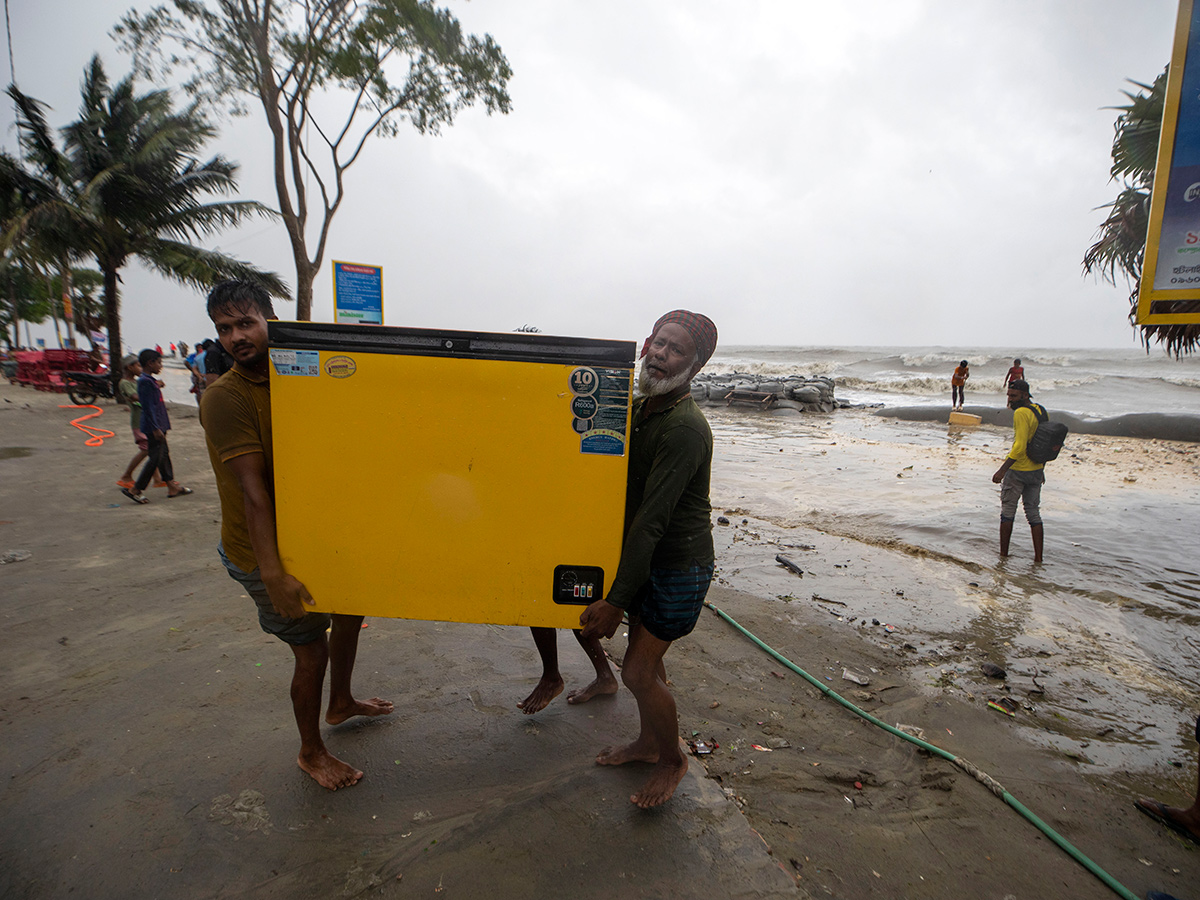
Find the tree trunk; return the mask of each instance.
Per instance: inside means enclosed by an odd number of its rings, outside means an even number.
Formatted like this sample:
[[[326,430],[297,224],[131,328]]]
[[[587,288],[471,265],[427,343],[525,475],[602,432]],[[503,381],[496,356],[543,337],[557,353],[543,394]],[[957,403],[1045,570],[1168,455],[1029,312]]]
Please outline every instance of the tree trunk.
[[[317,271],[303,255],[303,247],[296,256],[297,281],[296,292],[296,320],[301,321],[311,321],[311,313],[313,284]]]
[[[7,283],[9,300],[12,312],[12,321],[13,333],[10,348],[14,350],[20,346],[20,342],[19,327],[20,321],[18,301],[15,295],[15,291],[12,277],[10,273],[6,279]]]
[[[63,301],[64,320],[66,324],[68,337],[73,345],[79,345],[74,336],[79,331],[74,309],[72,307],[72,313],[68,316],[66,310],[66,305],[71,296],[72,288],[72,274],[70,266],[65,259],[60,262],[60,283]]]
[[[122,376],[120,361],[123,354],[120,330],[120,301],[118,287],[117,268],[102,263],[101,267],[104,275],[104,304],[108,336],[109,374],[115,396],[119,396],[118,386]]]
[[[52,280],[48,272],[45,275],[47,295],[49,303],[50,312],[54,327],[57,342],[59,349],[63,348],[63,340],[59,325],[59,317],[53,292]]]
[[[308,218],[307,190],[303,176],[306,166],[301,153],[299,132],[294,127],[293,108],[283,109],[289,103],[277,82],[271,51],[270,38],[271,18],[282,14],[273,11],[269,3],[263,6],[259,17],[247,19],[248,45],[251,49],[256,68],[256,90],[272,135],[272,158],[279,212],[288,234],[296,270],[296,320],[311,321],[312,285],[319,268],[310,260],[307,249],[306,229]],[[328,231],[328,220],[323,227]],[[298,102],[306,102],[306,97]]]

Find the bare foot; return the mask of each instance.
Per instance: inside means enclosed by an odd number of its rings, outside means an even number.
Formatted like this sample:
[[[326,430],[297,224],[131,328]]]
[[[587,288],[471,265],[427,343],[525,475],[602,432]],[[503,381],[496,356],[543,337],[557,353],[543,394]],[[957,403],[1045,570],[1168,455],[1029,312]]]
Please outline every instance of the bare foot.
[[[619,685],[615,678],[610,675],[606,680],[598,678],[584,688],[571,691],[568,695],[567,702],[571,704],[582,704],[597,696],[612,695],[618,692]]]
[[[1188,809],[1170,807],[1163,803],[1152,799],[1143,798],[1135,801],[1135,805],[1143,812],[1168,827],[1191,838],[1195,843],[1200,843],[1200,810],[1195,806]]]
[[[336,725],[356,716],[362,716],[373,717],[390,714],[394,711],[394,704],[390,701],[375,697],[363,701],[355,700],[347,707],[335,707],[331,704],[325,716],[326,722],[331,725]]]
[[[561,677],[550,679],[543,676],[528,697],[516,704],[526,714],[533,714],[544,708],[564,690],[564,683]]]
[[[660,760],[657,748],[651,748],[636,741],[619,747],[607,747],[600,751],[595,761],[597,765],[604,765],[615,766],[637,761],[651,763],[656,763]]]
[[[643,809],[647,809],[663,804],[673,796],[674,791],[688,771],[688,762],[686,756],[677,764],[660,761],[640,790],[630,797],[631,802]]]
[[[297,759],[298,765],[323,787],[333,790],[354,785],[363,777],[363,773],[335,757],[322,747],[321,752],[307,757],[302,753]]]

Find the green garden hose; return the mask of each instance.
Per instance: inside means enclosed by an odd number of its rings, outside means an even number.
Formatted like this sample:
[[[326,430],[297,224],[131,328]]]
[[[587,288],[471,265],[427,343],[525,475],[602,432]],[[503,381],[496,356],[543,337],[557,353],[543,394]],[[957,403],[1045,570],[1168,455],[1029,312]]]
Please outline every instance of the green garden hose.
[[[885,723],[847,700],[765,643],[708,600],[705,605],[775,659],[803,678],[827,696],[867,721],[948,761],[969,774],[1019,813],[1080,864],[1125,900],[1141,900],[1136,895],[1098,866],[1011,795],[1001,784],[967,760]]]

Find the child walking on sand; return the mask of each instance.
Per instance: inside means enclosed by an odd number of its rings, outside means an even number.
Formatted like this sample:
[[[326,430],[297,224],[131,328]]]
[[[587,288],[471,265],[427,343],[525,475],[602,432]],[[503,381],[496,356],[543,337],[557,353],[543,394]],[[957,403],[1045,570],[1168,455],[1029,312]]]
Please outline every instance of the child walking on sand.
[[[118,386],[118,401],[130,407],[132,432],[138,451],[132,458],[121,476],[116,482],[119,487],[129,489],[134,488],[133,471],[148,455],[148,447],[146,435],[140,429],[142,407],[138,397],[136,380],[143,372],[137,357],[130,354],[122,360],[123,374]],[[154,487],[164,487],[167,483],[160,478],[156,470]]]
[[[149,502],[142,492],[148,485],[156,468],[168,485],[168,498],[194,493],[191,489],[183,486],[175,480],[167,440],[167,433],[170,429],[169,415],[162,396],[161,385],[155,377],[162,370],[163,364],[161,351],[157,349],[145,349],[139,355],[138,359],[144,372],[137,379],[138,398],[142,406],[140,427],[147,439],[147,460],[133,488],[122,487],[121,492],[137,504],[145,504]]]

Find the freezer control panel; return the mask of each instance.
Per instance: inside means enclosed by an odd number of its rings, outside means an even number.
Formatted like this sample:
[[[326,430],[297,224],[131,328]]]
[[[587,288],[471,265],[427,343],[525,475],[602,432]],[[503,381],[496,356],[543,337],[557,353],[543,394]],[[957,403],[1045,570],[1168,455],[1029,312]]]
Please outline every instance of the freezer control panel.
[[[555,567],[553,597],[556,604],[587,605],[604,596],[603,568],[594,566],[577,566],[561,565]]]

